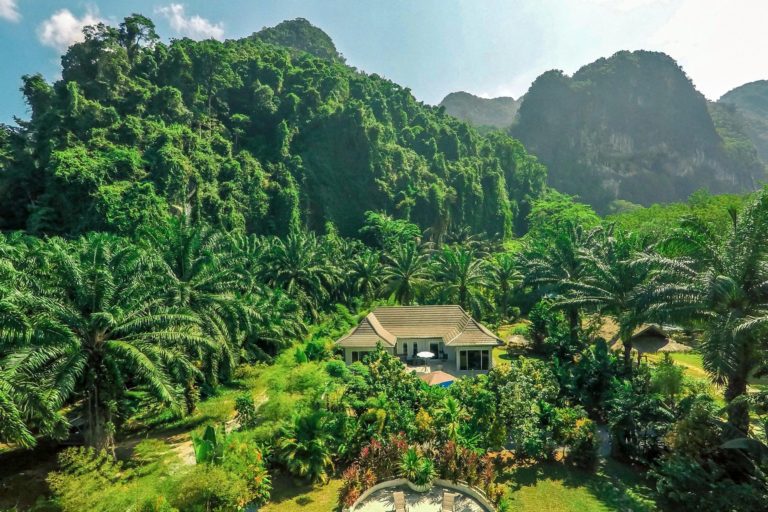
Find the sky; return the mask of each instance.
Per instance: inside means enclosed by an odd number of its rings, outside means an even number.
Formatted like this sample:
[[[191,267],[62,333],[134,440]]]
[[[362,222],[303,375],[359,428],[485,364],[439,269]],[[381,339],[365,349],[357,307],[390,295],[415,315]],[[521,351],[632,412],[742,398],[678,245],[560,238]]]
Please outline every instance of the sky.
[[[764,27],[768,14],[768,0],[177,0],[0,0],[0,122],[11,123],[14,116],[28,118],[28,110],[19,91],[22,74],[41,73],[50,81],[60,78],[60,56],[81,37],[82,26],[103,21],[116,26],[122,18],[136,11],[153,18],[164,41],[179,37],[228,39],[242,37],[286,19],[304,17],[328,33],[351,65],[370,73],[376,73],[409,88],[419,100],[436,105],[447,93],[462,90],[484,97],[522,96],[536,77],[549,69],[560,69],[569,74],[588,63],[619,51],[640,49],[662,51],[676,59],[703,95],[714,100],[736,86],[768,77],[768,31]]]

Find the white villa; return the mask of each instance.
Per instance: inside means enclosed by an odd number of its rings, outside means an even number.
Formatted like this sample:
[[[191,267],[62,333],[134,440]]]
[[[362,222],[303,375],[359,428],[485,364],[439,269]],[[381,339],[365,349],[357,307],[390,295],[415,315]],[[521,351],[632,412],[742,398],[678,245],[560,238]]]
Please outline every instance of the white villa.
[[[427,351],[433,353],[437,361],[442,361],[448,369],[455,366],[457,371],[487,371],[493,366],[492,349],[503,344],[501,340],[483,325],[476,321],[458,305],[378,307],[364,318],[360,324],[336,342],[338,346],[344,349],[345,361],[350,364],[362,359],[366,353],[374,350],[379,342],[389,352],[406,361],[414,359],[417,353]]]

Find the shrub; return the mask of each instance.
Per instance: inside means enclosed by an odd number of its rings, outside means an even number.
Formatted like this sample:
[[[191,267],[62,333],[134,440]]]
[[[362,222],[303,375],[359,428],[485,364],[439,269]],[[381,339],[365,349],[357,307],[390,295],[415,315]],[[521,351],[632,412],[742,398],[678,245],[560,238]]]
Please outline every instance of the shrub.
[[[250,429],[255,427],[257,422],[257,409],[251,393],[245,393],[245,394],[238,396],[235,401],[236,419],[242,429]]]
[[[221,467],[213,465],[200,465],[195,467],[177,484],[172,501],[173,506],[186,512],[201,512],[238,510],[244,508],[249,502],[252,495],[247,483],[242,479]]]

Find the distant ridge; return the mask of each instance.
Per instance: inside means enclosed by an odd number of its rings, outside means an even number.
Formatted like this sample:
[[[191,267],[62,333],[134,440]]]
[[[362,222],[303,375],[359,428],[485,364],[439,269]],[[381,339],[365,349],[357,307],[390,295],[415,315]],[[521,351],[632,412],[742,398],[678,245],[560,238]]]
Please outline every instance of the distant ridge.
[[[507,128],[512,124],[519,108],[520,102],[511,97],[483,98],[461,91],[448,94],[440,103],[448,114],[470,123],[477,127]]]

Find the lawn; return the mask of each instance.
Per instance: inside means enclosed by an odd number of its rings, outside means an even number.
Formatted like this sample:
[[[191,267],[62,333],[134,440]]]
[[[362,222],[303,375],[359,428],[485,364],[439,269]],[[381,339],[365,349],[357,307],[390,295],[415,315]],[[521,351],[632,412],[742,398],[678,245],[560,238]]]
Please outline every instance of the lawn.
[[[651,490],[638,472],[631,467],[609,459],[596,473],[590,473],[559,463],[542,463],[530,467],[518,469],[510,474],[507,484],[511,489],[509,495],[512,499],[512,510],[525,512],[588,512],[633,511],[647,511],[656,510],[655,505],[651,498]]]
[[[342,483],[341,479],[333,479],[326,485],[317,485],[313,486],[295,482],[290,476],[281,475],[274,476],[270,503],[261,508],[259,512],[332,512],[338,510],[338,493]]]

